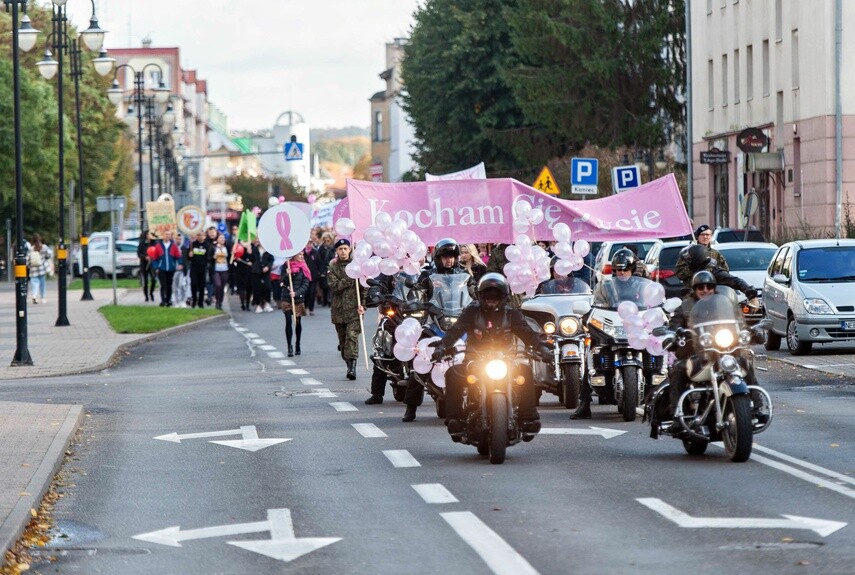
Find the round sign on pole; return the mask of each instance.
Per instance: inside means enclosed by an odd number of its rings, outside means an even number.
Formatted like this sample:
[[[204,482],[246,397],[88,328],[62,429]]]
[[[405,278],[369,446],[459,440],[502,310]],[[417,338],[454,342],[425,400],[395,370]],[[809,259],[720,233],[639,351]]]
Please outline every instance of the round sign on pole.
[[[263,214],[258,224],[257,229],[259,240],[264,249],[275,256],[289,258],[303,250],[310,238],[311,226],[311,205],[297,202],[284,202],[270,208]]]
[[[177,226],[184,235],[193,238],[198,233],[204,230],[205,216],[199,206],[191,205],[187,205],[180,209],[176,216],[177,222]]]

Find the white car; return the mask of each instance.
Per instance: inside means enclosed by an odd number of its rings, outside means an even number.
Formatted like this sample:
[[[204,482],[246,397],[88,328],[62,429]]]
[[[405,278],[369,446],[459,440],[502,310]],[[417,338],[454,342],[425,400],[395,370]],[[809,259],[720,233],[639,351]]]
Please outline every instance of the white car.
[[[110,246],[112,235],[108,232],[93,233],[89,239],[88,250],[88,266],[90,279],[103,279],[113,274],[113,253]],[[131,241],[119,240],[115,242],[116,252],[116,276],[137,277],[139,273],[139,258],[137,254],[138,243]],[[80,278],[83,267],[82,258],[82,250],[78,250],[75,256],[73,267],[73,275]]]
[[[714,248],[723,255],[728,265],[731,274],[744,280],[761,293],[768,266],[778,248],[777,244],[762,242],[731,242],[714,245]]]

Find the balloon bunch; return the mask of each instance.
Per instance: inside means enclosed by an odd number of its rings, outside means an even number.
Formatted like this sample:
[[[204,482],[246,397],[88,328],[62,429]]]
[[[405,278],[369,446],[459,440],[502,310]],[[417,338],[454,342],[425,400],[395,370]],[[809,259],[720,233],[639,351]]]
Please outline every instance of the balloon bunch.
[[[379,213],[375,219],[375,225],[366,229],[361,240],[353,247],[353,261],[346,266],[345,272],[349,277],[359,280],[362,285],[367,286],[367,280],[376,277],[380,274],[393,275],[401,270],[412,275],[419,274],[421,267],[421,261],[427,253],[427,247],[417,234],[411,230],[406,222],[400,219],[393,220],[387,213]],[[349,218],[340,218],[335,225],[336,232],[341,236],[349,236],[355,229],[355,223]]]
[[[557,273],[563,276],[568,275],[574,271],[580,270],[584,265],[584,259],[590,252],[590,244],[585,240],[579,240],[571,244],[571,231],[568,225],[560,221],[553,228],[553,235],[556,242],[551,249],[559,259],[555,264],[555,269]]]
[[[421,339],[422,327],[418,320],[414,318],[406,318],[395,330],[395,344],[393,350],[394,357],[402,362],[413,361],[413,370],[420,374],[430,373],[432,381],[439,387],[445,387],[445,375],[452,364],[457,364],[463,362],[463,353],[455,354],[455,360],[451,363],[442,361],[435,364],[430,361],[434,348],[428,345],[442,338],[432,337]]]
[[[619,304],[617,311],[623,322],[629,345],[634,349],[645,350],[653,356],[659,356],[664,354],[663,345],[663,337],[651,335],[653,330],[666,324],[668,316],[661,306],[665,300],[665,291],[663,286],[657,282],[653,282],[644,287],[642,294],[642,301],[648,309],[641,311],[633,301],[624,301]]]

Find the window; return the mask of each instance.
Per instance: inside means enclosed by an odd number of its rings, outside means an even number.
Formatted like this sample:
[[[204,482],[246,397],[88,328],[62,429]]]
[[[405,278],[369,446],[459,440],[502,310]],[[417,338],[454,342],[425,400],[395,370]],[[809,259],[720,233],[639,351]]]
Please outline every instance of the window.
[[[776,95],[776,130],[778,134],[783,134],[784,122],[784,96],[783,91],[778,91]]]
[[[728,106],[728,57],[726,54],[721,57],[722,68],[721,70],[722,90],[722,106]]]
[[[762,47],[762,74],[763,76],[762,80],[763,96],[765,97],[770,95],[770,62],[769,41],[764,39]]]
[[[754,86],[753,49],[753,45],[748,45],[746,49],[746,96],[749,101],[753,99]]]
[[[711,14],[712,12],[712,4],[713,4],[712,0],[707,0],[706,5],[707,10],[707,14]]]
[[[709,59],[708,62],[708,108],[711,112],[714,108],[714,73],[713,60]]]
[[[771,264],[768,272],[770,276],[774,276],[776,274],[782,273],[782,269],[784,260],[790,248],[786,247],[780,250]]]
[[[381,110],[376,110],[374,116],[373,137],[373,141],[378,142],[383,141],[383,114]]]
[[[741,94],[740,93],[740,68],[739,49],[735,50],[734,49],[733,62],[734,94],[734,103],[739,103]]]
[[[782,4],[782,0],[775,0],[775,38],[778,43],[782,40],[783,24]]]
[[[795,89],[799,88],[799,40],[798,29],[796,29],[791,31],[791,64],[792,84],[792,88]]]

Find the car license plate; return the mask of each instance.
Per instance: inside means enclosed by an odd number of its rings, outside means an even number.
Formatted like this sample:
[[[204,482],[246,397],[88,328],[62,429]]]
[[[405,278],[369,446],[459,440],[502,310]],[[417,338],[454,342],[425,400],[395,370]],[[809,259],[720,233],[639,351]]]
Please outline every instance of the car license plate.
[[[855,320],[850,320],[846,321],[841,321],[841,329],[846,330],[855,330]]]

